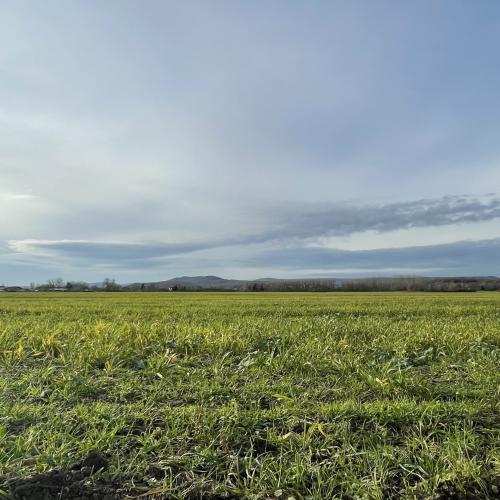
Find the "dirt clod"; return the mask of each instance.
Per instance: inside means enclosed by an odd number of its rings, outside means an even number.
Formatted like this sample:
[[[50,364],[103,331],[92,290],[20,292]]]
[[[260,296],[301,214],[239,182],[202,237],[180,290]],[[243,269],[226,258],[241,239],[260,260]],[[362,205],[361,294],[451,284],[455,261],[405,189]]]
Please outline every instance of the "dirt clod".
[[[95,472],[102,469],[103,470],[107,468],[109,464],[108,458],[102,453],[98,451],[91,451],[83,461],[81,465],[82,468],[85,467],[91,468]]]

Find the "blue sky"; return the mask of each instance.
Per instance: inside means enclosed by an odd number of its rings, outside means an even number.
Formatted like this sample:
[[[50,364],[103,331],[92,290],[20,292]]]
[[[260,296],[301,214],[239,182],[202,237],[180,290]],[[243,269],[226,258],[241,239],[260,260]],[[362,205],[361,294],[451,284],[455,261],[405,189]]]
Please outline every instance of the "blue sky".
[[[56,277],[97,281],[108,275],[122,281],[165,279],[176,275],[213,274],[236,278],[324,276],[500,274],[500,66],[498,62],[500,3],[495,1],[251,1],[15,1],[0,1],[0,282],[25,283]]]

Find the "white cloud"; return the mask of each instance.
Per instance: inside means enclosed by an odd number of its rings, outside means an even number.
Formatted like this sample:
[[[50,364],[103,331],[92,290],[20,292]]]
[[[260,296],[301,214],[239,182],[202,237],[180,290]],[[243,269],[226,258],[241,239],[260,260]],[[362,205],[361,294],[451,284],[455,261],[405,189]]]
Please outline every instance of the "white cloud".
[[[38,196],[33,194],[27,193],[0,193],[0,200],[7,201],[7,202],[25,200],[33,200],[39,198]]]

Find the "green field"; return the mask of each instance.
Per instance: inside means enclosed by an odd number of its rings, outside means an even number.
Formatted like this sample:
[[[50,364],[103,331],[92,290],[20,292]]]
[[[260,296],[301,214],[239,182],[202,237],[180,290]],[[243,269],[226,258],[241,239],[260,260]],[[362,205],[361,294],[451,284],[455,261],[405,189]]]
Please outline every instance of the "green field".
[[[499,366],[500,356],[500,293],[453,294],[369,293],[282,294],[264,293],[43,293],[13,294],[0,296],[0,491],[19,498],[36,498],[29,479],[36,475],[41,498],[71,498],[72,480],[88,498],[122,498],[126,493],[144,498],[493,498],[498,495],[500,468]],[[99,467],[87,460],[91,451],[103,460]],[[62,493],[49,485],[51,476],[64,486]]]

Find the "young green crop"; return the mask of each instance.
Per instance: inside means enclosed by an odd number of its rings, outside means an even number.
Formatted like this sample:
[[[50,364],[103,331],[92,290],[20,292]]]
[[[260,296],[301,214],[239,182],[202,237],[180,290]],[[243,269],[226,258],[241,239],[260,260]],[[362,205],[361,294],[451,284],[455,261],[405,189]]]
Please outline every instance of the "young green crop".
[[[452,495],[488,498],[498,495],[500,469],[499,402],[500,320],[500,294],[334,293],[316,294],[280,293],[29,293],[0,296],[0,489],[7,491],[10,480],[57,468],[65,471],[95,449],[109,457],[110,465],[87,480],[121,486],[121,490],[170,498],[233,497],[256,498],[437,498]]]

